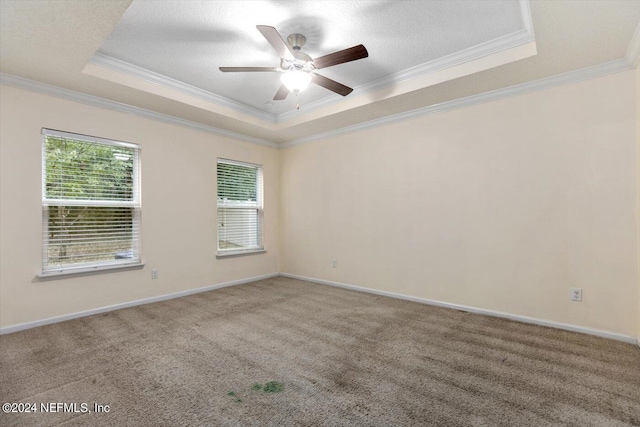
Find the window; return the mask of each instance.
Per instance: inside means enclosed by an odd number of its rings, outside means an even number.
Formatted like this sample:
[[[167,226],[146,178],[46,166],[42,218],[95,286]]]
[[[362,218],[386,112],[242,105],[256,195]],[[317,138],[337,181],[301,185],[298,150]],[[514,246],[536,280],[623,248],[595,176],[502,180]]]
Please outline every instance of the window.
[[[263,251],[262,232],[263,208],[263,175],[261,166],[222,159],[218,159],[217,166],[217,177],[218,193],[217,197],[218,215],[218,255],[221,256]]]
[[[140,148],[134,144],[52,130],[43,129],[43,276],[54,273],[78,272],[140,264],[140,217],[141,213],[140,188]]]

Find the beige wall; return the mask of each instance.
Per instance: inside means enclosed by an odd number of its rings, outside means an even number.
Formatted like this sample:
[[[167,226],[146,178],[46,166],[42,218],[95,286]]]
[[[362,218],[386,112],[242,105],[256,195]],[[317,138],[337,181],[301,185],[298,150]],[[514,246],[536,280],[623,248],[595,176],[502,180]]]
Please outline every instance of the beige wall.
[[[281,272],[419,297],[598,329],[633,337],[638,335],[638,252],[636,204],[636,126],[635,71],[630,71],[453,111],[353,133],[286,149],[281,154]],[[583,303],[570,302],[570,287],[583,288]]]
[[[639,63],[635,70],[636,76],[636,117],[637,129],[636,136],[637,140],[636,149],[637,162],[636,166],[637,176],[637,186],[638,208],[637,214],[638,226],[638,246],[640,249],[640,65]],[[638,304],[637,327],[637,333],[638,345],[640,345],[640,250],[639,248],[638,257],[639,268],[638,273]]]
[[[640,69],[472,107],[359,132],[280,151],[4,86],[0,90],[0,328],[279,271],[391,292],[572,324],[637,337],[640,331],[639,227],[640,179],[640,73]],[[143,251],[145,269],[40,282],[41,224],[41,127],[130,141],[143,145]],[[265,243],[268,254],[216,260],[215,160],[218,156],[265,165]],[[576,304],[568,299],[571,286],[584,289],[584,301]],[[151,281],[151,268],[160,270],[160,279]]]
[[[4,327],[225,282],[278,272],[278,198],[279,154],[277,150],[125,114],[88,106],[2,85],[0,101],[0,327]],[[36,277],[41,268],[41,131],[43,127],[133,142],[142,145],[142,256],[146,264],[145,269],[39,282]],[[263,164],[265,188],[265,254],[216,260],[216,161],[218,157]],[[151,268],[159,270],[159,279],[151,280]]]

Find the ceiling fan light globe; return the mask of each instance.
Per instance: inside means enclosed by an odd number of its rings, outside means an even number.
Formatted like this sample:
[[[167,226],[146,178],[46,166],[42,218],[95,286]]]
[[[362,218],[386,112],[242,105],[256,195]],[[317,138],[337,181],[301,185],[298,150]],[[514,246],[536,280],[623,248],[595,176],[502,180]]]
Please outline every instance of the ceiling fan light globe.
[[[308,73],[304,71],[298,70],[289,70],[281,75],[281,81],[291,92],[298,93],[305,90],[308,86],[312,79],[312,76]]]

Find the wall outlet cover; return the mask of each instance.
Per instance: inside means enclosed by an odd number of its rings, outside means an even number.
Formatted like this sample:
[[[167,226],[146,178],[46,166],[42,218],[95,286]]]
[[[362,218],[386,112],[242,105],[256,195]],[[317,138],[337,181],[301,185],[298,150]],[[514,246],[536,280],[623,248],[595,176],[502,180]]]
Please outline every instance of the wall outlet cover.
[[[582,300],[582,289],[580,288],[572,288],[571,291],[571,300],[574,301],[581,302]]]

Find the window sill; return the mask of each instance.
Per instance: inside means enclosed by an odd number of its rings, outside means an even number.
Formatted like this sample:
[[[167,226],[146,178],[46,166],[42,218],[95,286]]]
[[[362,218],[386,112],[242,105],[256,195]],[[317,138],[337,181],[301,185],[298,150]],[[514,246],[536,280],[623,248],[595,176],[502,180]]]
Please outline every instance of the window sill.
[[[216,256],[217,259],[220,259],[234,257],[249,255],[260,254],[268,252],[264,249],[256,249],[258,250],[239,251],[231,252],[233,251],[225,252],[218,252]]]
[[[119,265],[103,267],[98,267],[86,268],[68,271],[42,273],[37,275],[38,280],[43,281],[53,280],[73,277],[77,277],[98,274],[108,273],[131,270],[142,269],[145,264],[141,262],[133,264]]]

